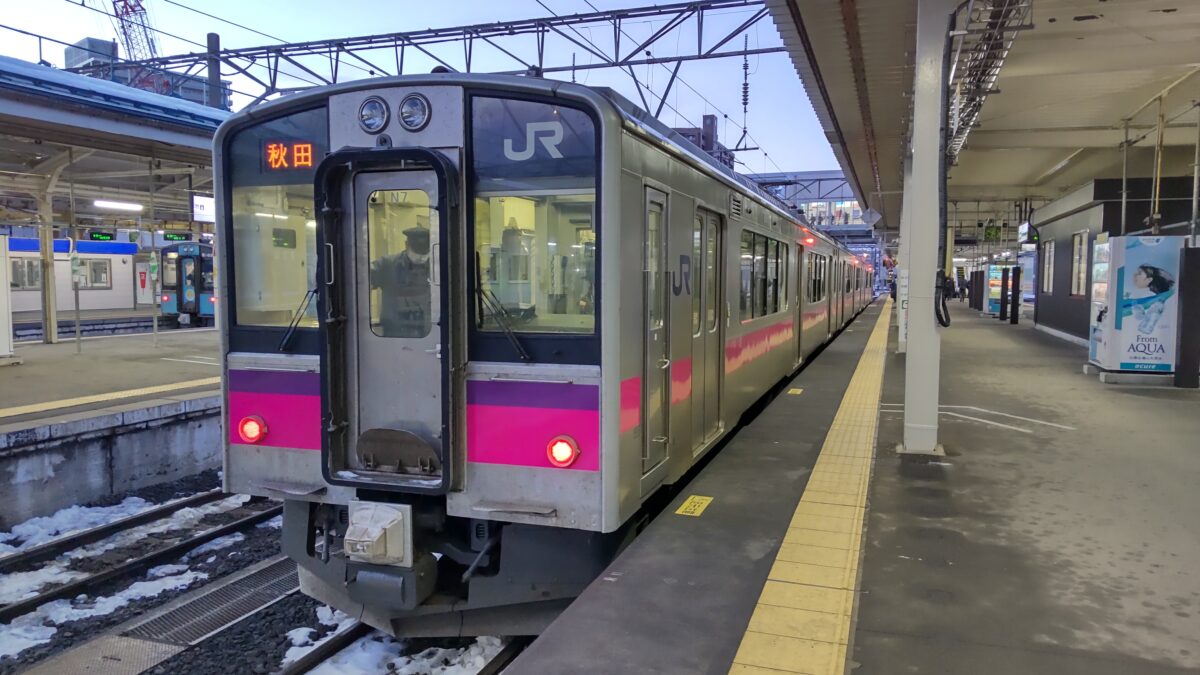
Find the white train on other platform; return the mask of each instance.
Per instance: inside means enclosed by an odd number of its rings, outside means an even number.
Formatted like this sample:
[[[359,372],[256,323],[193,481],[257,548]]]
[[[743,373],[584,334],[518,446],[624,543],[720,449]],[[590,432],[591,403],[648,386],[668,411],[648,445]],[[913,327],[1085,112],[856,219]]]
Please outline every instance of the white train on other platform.
[[[838,244],[801,224],[769,197],[612,91],[529,77],[436,74],[374,80],[312,89],[235,114],[219,129],[216,144],[219,276],[225,363],[225,489],[285,499],[284,550],[299,563],[303,591],[397,635],[533,633],[592,581],[643,522],[648,500],[681,479],[747,411],[872,300],[873,270]]]

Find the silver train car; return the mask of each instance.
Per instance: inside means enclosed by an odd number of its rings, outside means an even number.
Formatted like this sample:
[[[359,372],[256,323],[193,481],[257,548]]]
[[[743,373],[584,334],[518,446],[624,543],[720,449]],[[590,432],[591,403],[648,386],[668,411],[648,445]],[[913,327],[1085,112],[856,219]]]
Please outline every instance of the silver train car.
[[[299,566],[303,591],[386,631],[407,636],[536,632],[595,578],[644,523],[648,505],[661,498],[760,400],[873,299],[874,272],[845,249],[795,220],[771,198],[614,92],[539,78],[447,73],[372,80],[313,89],[240,112],[223,124],[215,140],[226,426],[225,489],[285,500],[283,547]]]

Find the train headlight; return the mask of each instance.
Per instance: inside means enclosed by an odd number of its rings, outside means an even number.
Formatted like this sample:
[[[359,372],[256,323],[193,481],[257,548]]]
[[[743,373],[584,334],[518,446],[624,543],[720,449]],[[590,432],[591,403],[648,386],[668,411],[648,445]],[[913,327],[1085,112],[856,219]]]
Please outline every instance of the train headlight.
[[[388,107],[381,98],[371,97],[363,101],[359,109],[359,125],[366,132],[372,134],[380,133],[387,125],[389,114]]]
[[[265,422],[260,417],[251,415],[243,418],[238,425],[238,432],[239,436],[244,442],[253,444],[262,440],[267,433],[267,427]]]
[[[407,130],[415,132],[424,128],[428,123],[431,115],[429,102],[423,95],[414,93],[405,96],[399,104],[398,117],[400,122]]]
[[[574,439],[569,436],[561,435],[551,440],[547,447],[547,452],[548,458],[552,465],[561,468],[565,468],[573,464],[580,454],[578,447]]]

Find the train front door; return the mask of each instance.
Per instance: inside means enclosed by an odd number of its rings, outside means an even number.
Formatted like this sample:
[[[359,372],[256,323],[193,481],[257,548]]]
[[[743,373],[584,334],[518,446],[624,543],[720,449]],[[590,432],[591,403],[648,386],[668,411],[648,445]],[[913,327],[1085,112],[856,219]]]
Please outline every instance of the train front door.
[[[720,217],[711,211],[699,209],[696,214],[693,227],[693,258],[690,267],[692,273],[690,281],[692,297],[692,369],[691,402],[693,453],[699,453],[720,431],[722,426],[720,405],[721,381],[723,374],[723,331],[721,287],[723,252],[723,240]]]
[[[198,313],[199,301],[199,291],[198,278],[199,260],[196,256],[184,255],[179,258],[177,266],[178,311],[182,321],[183,316]]]
[[[643,317],[644,321],[644,357],[642,397],[643,441],[643,475],[648,474],[665,460],[668,454],[668,438],[670,403],[670,374],[669,325],[667,318],[670,281],[667,275],[667,197],[662,191],[647,187],[645,195],[645,240],[643,267],[644,287]]]
[[[358,470],[428,476],[441,473],[437,463],[443,443],[443,333],[441,329],[442,283],[438,253],[444,232],[438,206],[438,180],[431,170],[360,173],[353,180],[353,222],[346,222],[343,237],[353,254],[344,256],[354,263],[341,269],[353,279],[346,297],[346,317],[354,317],[347,341],[355,353],[347,366],[352,467]]]

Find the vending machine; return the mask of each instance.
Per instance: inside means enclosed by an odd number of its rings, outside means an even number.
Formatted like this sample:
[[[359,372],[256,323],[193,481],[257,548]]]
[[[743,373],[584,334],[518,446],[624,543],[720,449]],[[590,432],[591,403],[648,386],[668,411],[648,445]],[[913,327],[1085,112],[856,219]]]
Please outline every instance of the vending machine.
[[[1178,301],[1176,284],[1180,255],[1187,238],[1183,236],[1100,236],[1093,245],[1089,345],[1089,361],[1107,371],[1170,373],[1174,370]]]
[[[1000,315],[1001,307],[1001,296],[1004,267],[999,265],[989,265],[987,268],[986,285],[987,285],[985,312],[992,314]]]

